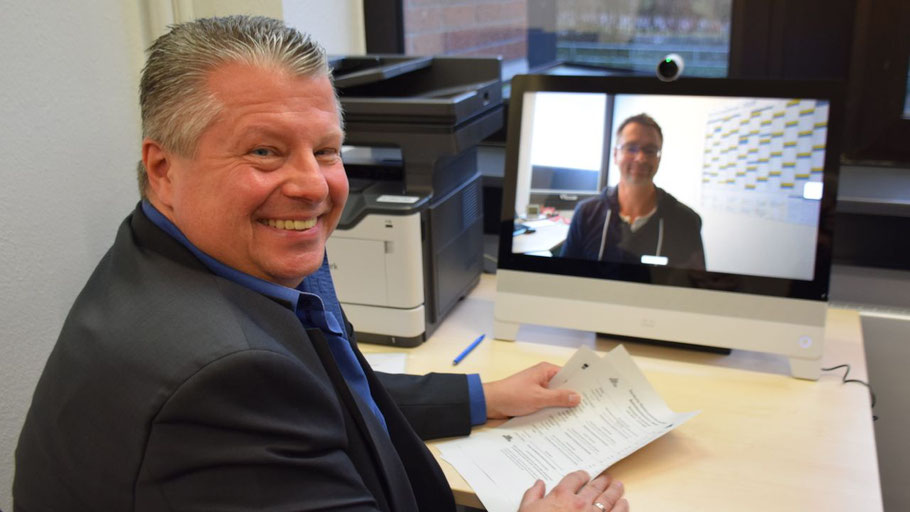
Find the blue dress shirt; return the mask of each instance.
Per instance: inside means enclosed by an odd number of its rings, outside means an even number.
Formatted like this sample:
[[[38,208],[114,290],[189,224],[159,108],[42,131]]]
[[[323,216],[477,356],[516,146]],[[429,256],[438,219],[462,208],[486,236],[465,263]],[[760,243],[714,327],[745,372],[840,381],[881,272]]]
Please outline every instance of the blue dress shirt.
[[[373,399],[363,369],[356,358],[344,328],[341,307],[336,295],[326,256],[318,270],[305,278],[296,289],[290,288],[260,279],[227,266],[206,254],[192,244],[175,225],[146,200],[140,204],[148,219],[187,248],[213,273],[287,305],[296,313],[304,328],[319,328],[327,338],[329,347],[343,376],[350,387],[366,404],[385,427],[384,417]],[[472,426],[482,424],[486,421],[486,404],[479,375],[471,374],[467,376],[470,401],[470,413]]]

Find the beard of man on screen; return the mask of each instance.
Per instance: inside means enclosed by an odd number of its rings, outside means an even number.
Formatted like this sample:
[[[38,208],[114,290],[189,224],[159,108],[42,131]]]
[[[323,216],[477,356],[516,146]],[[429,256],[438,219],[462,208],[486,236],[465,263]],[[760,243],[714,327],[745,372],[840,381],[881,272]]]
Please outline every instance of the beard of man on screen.
[[[628,118],[621,123],[616,133],[617,142],[613,149],[613,161],[620,174],[618,186],[605,188],[600,195],[580,202],[575,208],[568,234],[559,254],[563,257],[620,263],[641,263],[699,270],[705,270],[705,259],[701,233],[701,217],[662,188],[656,186],[653,181],[661,162],[663,142],[663,133],[657,122],[647,114],[643,113]]]

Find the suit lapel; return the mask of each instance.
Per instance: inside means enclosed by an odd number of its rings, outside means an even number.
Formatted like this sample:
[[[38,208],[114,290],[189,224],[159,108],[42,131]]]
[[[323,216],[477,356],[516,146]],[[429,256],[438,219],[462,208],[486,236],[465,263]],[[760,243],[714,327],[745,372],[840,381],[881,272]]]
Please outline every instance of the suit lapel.
[[[444,474],[432,454],[410,425],[402,412],[357,350],[358,358],[364,366],[374,399],[384,414],[392,443],[401,459],[408,462],[404,467],[406,474],[403,476],[409,483],[420,510],[431,510],[435,512],[455,511],[454,497]]]
[[[432,454],[410,425],[402,412],[377,377],[357,346],[353,326],[342,312],[345,328],[356,356],[364,370],[374,399],[385,417],[389,436],[396,451],[396,457],[408,462],[403,466],[406,473],[402,478],[409,482],[411,490],[420,510],[431,510],[435,512],[455,511],[456,507],[453,495],[444,474]]]
[[[384,428],[362,399],[350,390],[336,363],[323,333],[317,329],[308,329],[307,333],[329,376],[342,402],[349,412],[359,432],[367,445],[374,462],[375,467],[379,470],[381,483],[390,510],[399,511],[418,511],[409,476],[401,459]],[[382,386],[374,379],[368,365],[363,367],[368,374],[371,390],[376,390],[376,386]],[[379,404],[383,414],[387,415],[387,408]],[[355,350],[359,360],[365,365],[359,352]]]

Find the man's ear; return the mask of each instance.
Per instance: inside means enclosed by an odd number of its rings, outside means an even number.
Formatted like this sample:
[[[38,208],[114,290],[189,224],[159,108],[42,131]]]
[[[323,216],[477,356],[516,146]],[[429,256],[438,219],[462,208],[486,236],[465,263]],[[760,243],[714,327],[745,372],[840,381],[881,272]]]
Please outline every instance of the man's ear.
[[[156,141],[146,138],[142,144],[142,161],[146,171],[149,185],[148,196],[152,199],[170,207],[173,187],[172,165],[174,156]]]

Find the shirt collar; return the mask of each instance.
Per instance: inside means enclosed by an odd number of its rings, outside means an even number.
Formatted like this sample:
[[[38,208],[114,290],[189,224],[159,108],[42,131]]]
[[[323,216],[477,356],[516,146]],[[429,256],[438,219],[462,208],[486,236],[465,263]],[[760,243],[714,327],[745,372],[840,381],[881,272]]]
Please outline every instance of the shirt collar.
[[[214,274],[269,297],[287,306],[296,312],[301,310],[327,312],[322,297],[326,295],[336,301],[327,259],[325,255],[321,267],[313,274],[306,277],[296,289],[287,287],[258,278],[228,266],[202,251],[189,241],[183,233],[166,217],[145,199],[141,204],[142,211],[152,222],[187,248]],[[332,331],[337,331],[340,327],[334,319],[327,319]]]
[[[620,216],[623,222],[630,225],[630,230],[634,233],[644,226],[657,211],[657,207],[656,207],[645,215],[638,217],[633,221],[630,222],[630,217],[620,213]]]

